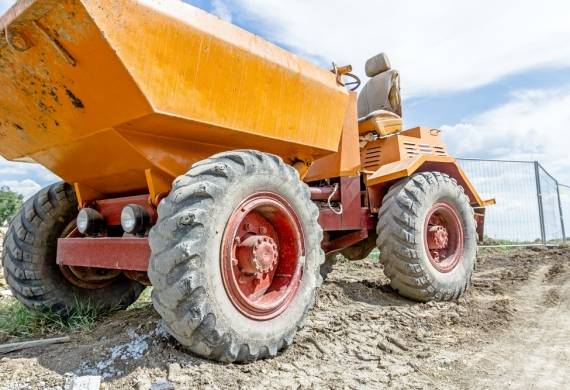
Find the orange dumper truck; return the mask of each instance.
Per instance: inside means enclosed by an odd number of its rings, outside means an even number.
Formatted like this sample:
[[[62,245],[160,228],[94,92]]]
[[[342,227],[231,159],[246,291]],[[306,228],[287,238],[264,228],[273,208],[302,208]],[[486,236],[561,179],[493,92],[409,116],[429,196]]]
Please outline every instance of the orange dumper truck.
[[[484,208],[492,202],[482,200],[453,157],[449,156],[438,129],[420,127],[406,130],[402,127],[399,76],[383,53],[366,62],[367,83],[358,96],[359,81],[348,66],[324,70],[237,27],[177,0],[20,0],[0,18],[0,154],[9,160],[39,163],[64,180],[46,188],[27,201],[9,226],[2,258],[5,276],[16,298],[29,308],[69,313],[78,302],[86,300],[103,311],[130,306],[146,286],[153,285],[152,300],[168,331],[185,347],[203,357],[226,362],[245,362],[274,356],[292,342],[314,301],[315,293],[339,253],[351,260],[364,259],[376,248],[392,287],[404,296],[420,301],[457,299],[467,290],[474,268],[478,235],[482,235]]]

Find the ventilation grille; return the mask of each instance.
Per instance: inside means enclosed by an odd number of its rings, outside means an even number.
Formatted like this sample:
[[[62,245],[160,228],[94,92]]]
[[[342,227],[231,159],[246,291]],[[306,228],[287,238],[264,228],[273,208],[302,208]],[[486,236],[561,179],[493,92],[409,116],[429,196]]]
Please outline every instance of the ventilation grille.
[[[377,146],[372,146],[365,149],[362,153],[361,158],[362,166],[364,170],[375,170],[381,165],[382,145],[375,145]]]
[[[418,144],[411,142],[404,142],[404,147],[407,158],[412,158],[421,155],[447,156],[447,152],[445,147],[426,144]]]

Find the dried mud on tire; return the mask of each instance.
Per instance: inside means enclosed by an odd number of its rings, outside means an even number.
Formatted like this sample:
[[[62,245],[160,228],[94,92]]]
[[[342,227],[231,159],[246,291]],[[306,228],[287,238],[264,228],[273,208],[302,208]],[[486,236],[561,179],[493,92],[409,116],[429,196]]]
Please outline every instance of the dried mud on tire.
[[[315,306],[291,347],[273,359],[247,364],[227,365],[210,362],[185,353],[177,343],[162,332],[159,318],[148,305],[102,318],[92,332],[73,334],[73,343],[8,355],[0,359],[0,388],[64,388],[73,375],[99,374],[104,376],[104,384],[110,389],[143,388],[163,378],[179,388],[374,388],[487,388],[495,385],[521,387],[559,388],[570,382],[564,362],[570,360],[570,248],[545,249],[537,248],[508,251],[481,251],[471,290],[457,303],[416,303],[398,296],[390,287],[374,252],[367,260],[351,263],[339,261],[319,292]],[[554,341],[539,336],[558,338]],[[545,322],[545,314],[553,319]]]

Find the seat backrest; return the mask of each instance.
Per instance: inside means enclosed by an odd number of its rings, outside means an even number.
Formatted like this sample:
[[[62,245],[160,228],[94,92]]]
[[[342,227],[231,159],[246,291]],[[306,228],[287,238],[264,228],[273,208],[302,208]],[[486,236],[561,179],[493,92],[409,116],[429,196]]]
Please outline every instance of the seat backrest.
[[[377,110],[384,110],[392,112],[402,117],[402,111],[400,91],[400,80],[398,71],[391,69],[390,61],[385,53],[381,53],[367,61],[365,69],[367,76],[371,78],[364,87],[358,98],[358,116],[362,118]]]

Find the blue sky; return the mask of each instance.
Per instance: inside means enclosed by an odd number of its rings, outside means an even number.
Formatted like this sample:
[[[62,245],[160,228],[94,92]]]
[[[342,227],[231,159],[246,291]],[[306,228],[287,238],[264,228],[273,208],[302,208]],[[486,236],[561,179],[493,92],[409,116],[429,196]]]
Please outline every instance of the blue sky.
[[[384,50],[391,56],[393,66],[401,71],[404,99],[404,118],[407,126],[422,124],[443,129],[451,153],[457,156],[502,159],[540,160],[546,168],[563,182],[570,184],[568,124],[570,120],[570,25],[570,2],[548,0],[539,6],[532,0],[514,0],[466,2],[447,0],[402,0],[397,2],[381,0],[357,0],[350,2],[331,0],[212,0],[188,0],[187,2],[259,35],[324,67],[328,67],[332,61],[343,64],[351,63],[362,76],[365,59]],[[0,185],[7,185],[27,196],[56,178],[40,167],[11,163],[0,160]],[[0,0],[0,13],[13,1]]]

